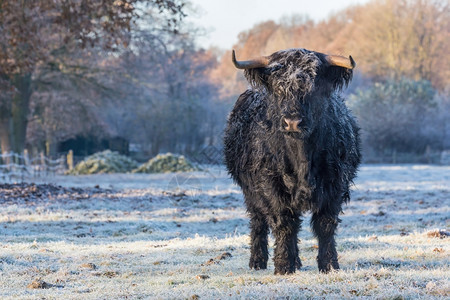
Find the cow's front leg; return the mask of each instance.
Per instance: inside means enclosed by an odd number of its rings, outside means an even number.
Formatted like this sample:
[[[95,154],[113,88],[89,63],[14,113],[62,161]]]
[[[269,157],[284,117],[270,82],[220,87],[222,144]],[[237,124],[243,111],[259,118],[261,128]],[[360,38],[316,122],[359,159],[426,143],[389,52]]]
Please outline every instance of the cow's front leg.
[[[311,225],[314,233],[318,239],[319,248],[317,260],[318,264],[319,271],[325,273],[329,272],[332,268],[336,270],[339,269],[338,257],[337,255],[335,239],[334,235],[339,221],[338,217],[333,215],[324,214],[319,212],[320,213],[314,213],[311,220]]]
[[[281,275],[294,273],[296,268],[302,266],[298,256],[297,235],[301,224],[299,216],[288,213],[282,213],[272,217],[272,223],[271,225],[273,234],[275,238],[275,247],[274,254],[275,274],[279,274]]]
[[[249,267],[256,270],[265,269],[267,268],[268,254],[268,234],[269,228],[264,216],[261,214],[252,213],[250,222],[251,232],[251,254],[249,263]]]

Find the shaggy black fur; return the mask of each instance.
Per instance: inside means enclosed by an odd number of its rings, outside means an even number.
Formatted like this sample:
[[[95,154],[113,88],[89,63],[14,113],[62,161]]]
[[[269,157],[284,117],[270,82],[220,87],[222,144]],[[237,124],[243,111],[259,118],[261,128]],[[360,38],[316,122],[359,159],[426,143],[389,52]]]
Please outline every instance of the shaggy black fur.
[[[239,97],[229,117],[224,140],[226,165],[232,177],[242,188],[250,217],[251,245],[250,268],[267,269],[268,253],[267,237],[270,228],[276,240],[274,254],[275,274],[289,274],[301,267],[297,242],[297,235],[301,225],[300,217],[307,210],[312,211],[311,227],[319,242],[318,267],[322,273],[339,268],[334,237],[343,203],[349,200],[349,187],[360,163],[360,142],[357,124],[338,93],[352,79],[352,70],[329,65],[324,54],[303,49],[292,49],[273,53],[269,58],[270,64],[265,68],[245,69],[245,75],[252,87]],[[288,132],[283,129],[282,117],[302,119],[299,132]]]

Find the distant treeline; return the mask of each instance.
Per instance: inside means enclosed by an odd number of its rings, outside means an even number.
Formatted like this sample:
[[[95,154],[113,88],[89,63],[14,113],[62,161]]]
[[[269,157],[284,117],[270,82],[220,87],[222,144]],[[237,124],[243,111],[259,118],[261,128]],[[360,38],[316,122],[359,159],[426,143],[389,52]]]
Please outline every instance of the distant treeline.
[[[296,15],[284,19],[279,22],[269,21],[257,25],[239,35],[239,42],[234,47],[241,59],[262,55],[267,55],[280,49],[299,47],[331,54],[352,55],[357,64],[353,81],[346,93],[349,103],[361,126],[366,161],[396,161],[395,155],[403,155],[410,160],[430,161],[424,156],[450,148],[450,61],[447,56],[450,45],[450,5],[448,1],[405,0],[381,0],[347,8],[334,14],[324,21],[315,23],[306,16]],[[231,49],[223,55],[219,65],[212,74],[217,83],[221,82],[221,97],[235,99],[238,91],[244,90],[247,85],[241,72],[236,71],[230,63]]]

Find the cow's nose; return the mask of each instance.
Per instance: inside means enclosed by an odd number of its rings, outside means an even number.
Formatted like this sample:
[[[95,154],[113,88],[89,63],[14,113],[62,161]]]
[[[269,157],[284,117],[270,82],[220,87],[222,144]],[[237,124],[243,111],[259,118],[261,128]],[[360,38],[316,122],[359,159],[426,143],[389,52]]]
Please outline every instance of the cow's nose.
[[[284,125],[284,129],[287,131],[292,132],[300,132],[300,130],[298,127],[302,120],[301,118],[299,119],[295,119],[283,118]]]

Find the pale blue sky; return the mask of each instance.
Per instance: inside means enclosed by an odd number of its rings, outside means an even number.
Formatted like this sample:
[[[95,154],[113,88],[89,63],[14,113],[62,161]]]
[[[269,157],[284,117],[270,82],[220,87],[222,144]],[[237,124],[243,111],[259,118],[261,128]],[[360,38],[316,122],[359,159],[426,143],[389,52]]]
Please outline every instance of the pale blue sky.
[[[336,12],[351,5],[369,2],[369,0],[191,0],[193,6],[199,8],[196,16],[189,16],[188,20],[205,28],[210,33],[206,36],[198,39],[200,45],[204,47],[215,46],[225,49],[230,49],[237,40],[238,33],[251,28],[254,24],[268,20],[272,20],[279,21],[282,17],[294,14],[307,15],[315,21],[323,20],[331,13]]]

